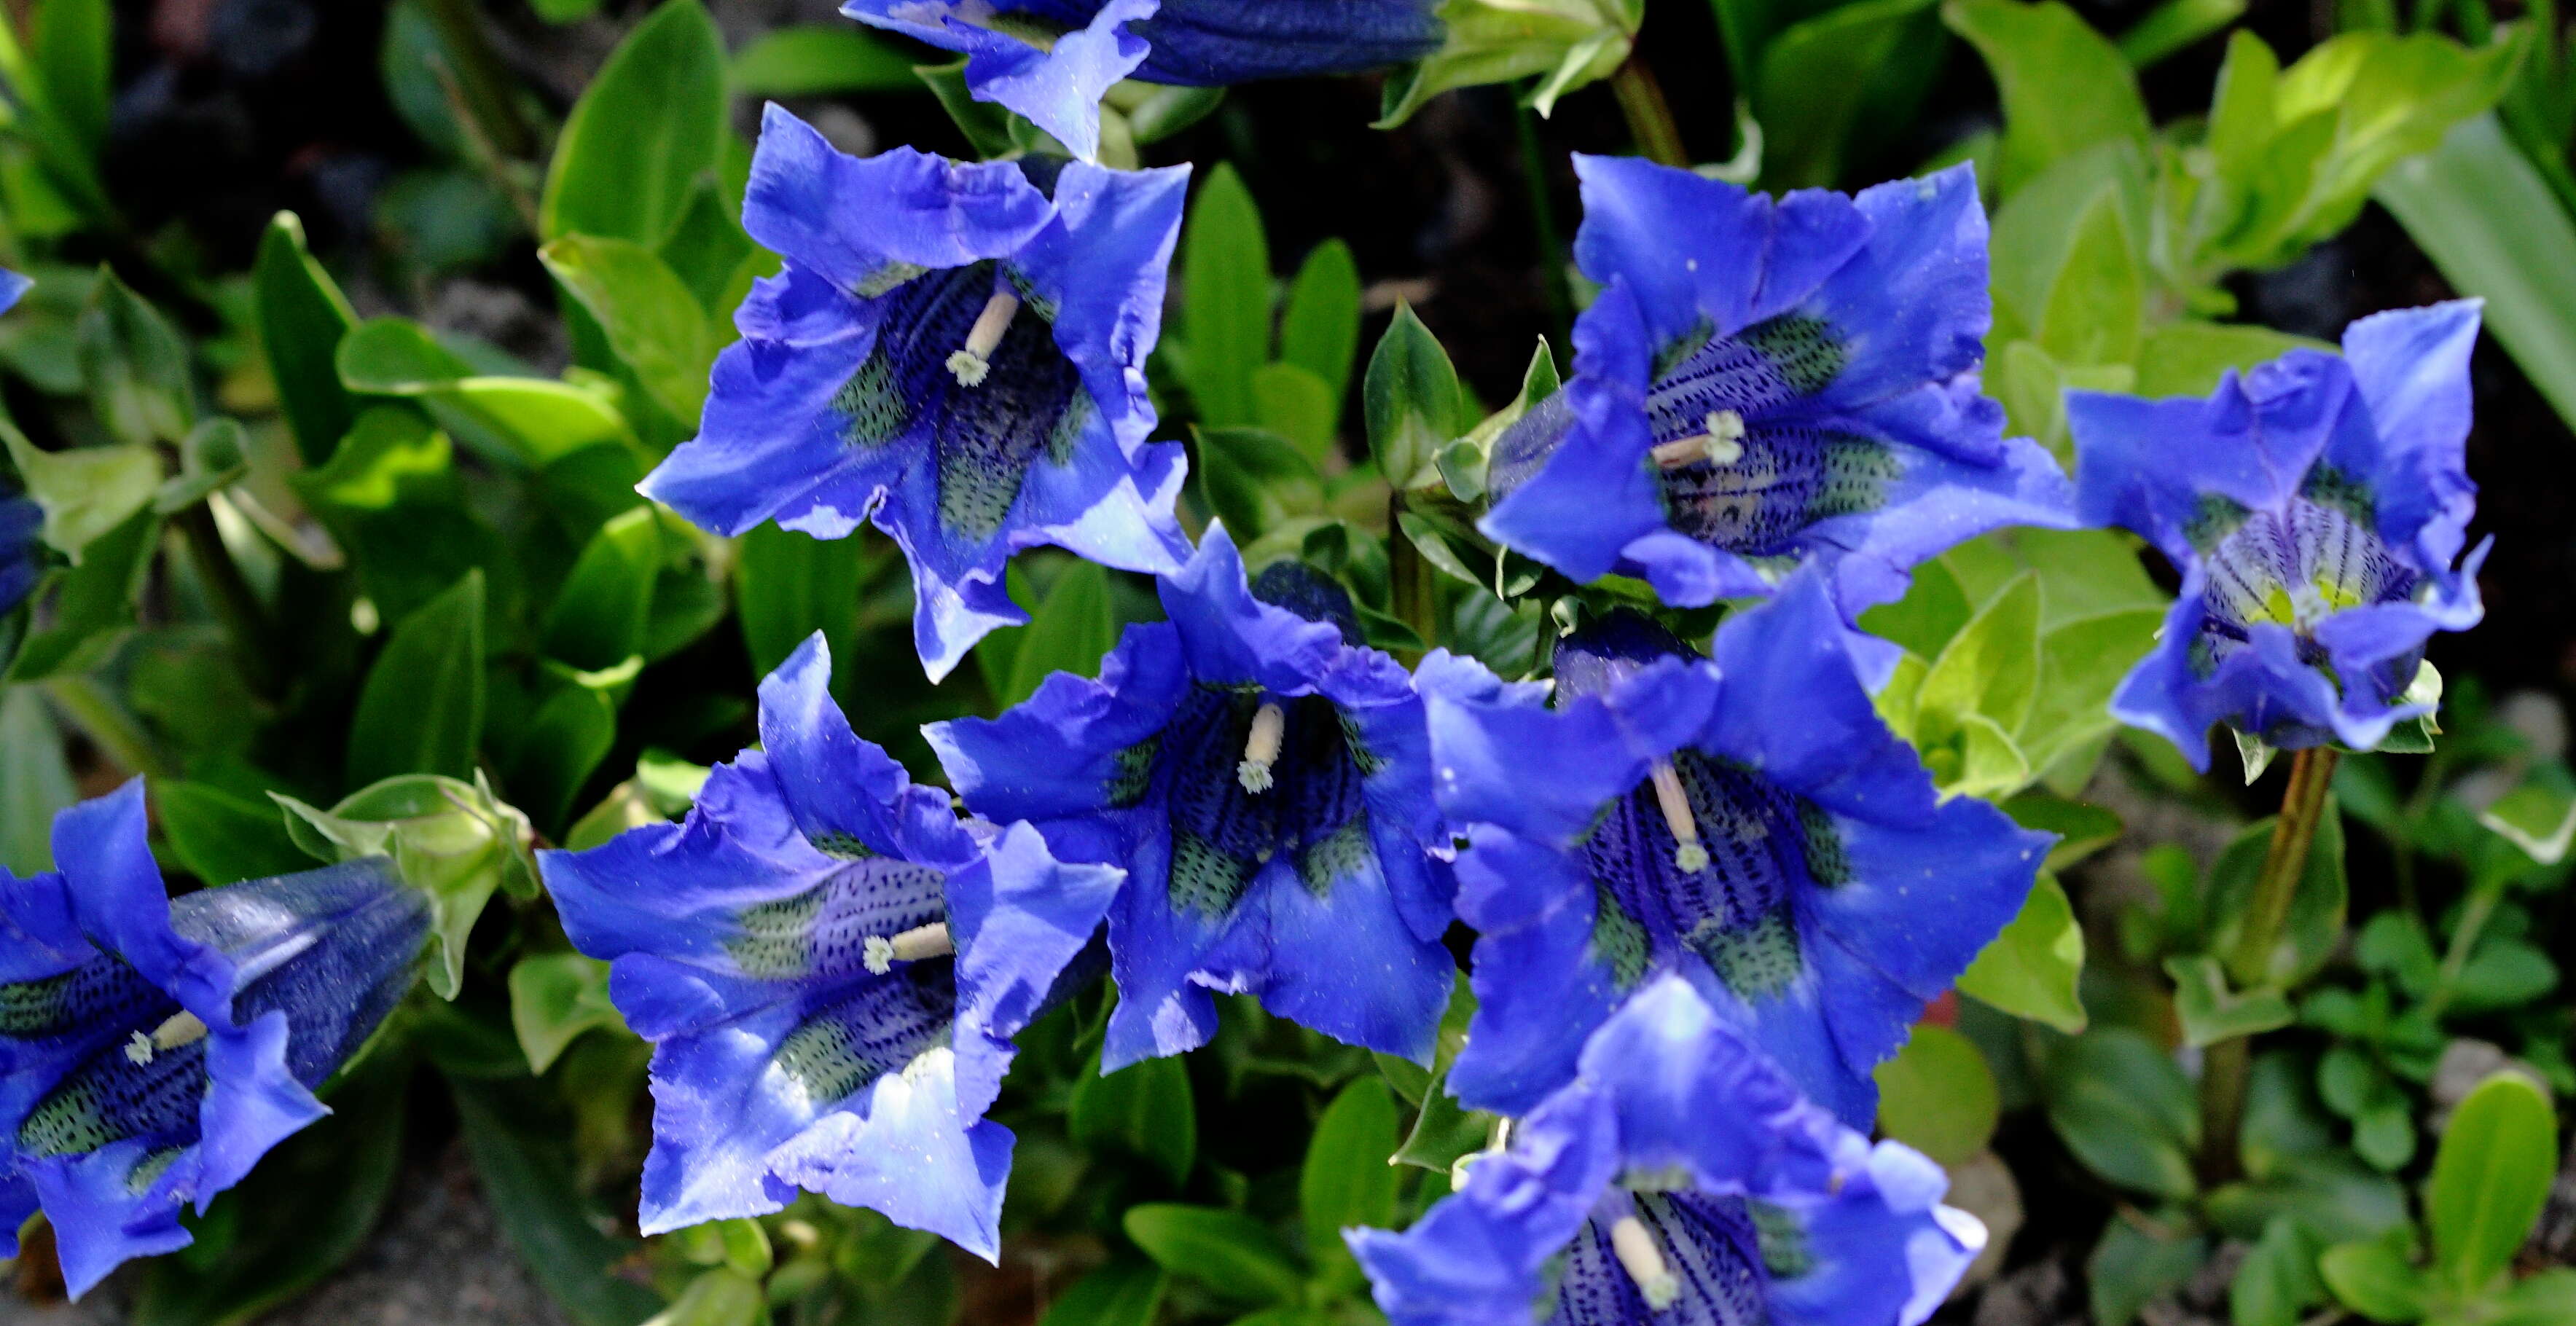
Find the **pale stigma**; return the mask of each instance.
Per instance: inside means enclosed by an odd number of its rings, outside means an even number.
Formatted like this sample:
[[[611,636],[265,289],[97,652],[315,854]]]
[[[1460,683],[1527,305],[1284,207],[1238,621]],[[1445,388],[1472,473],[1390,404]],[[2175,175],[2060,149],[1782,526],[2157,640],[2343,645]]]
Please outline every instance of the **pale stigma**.
[[[1694,873],[1707,867],[1712,859],[1701,841],[1689,801],[1676,770],[1670,760],[1658,760],[1652,765],[1650,775],[1658,804],[1677,843],[1673,859],[1677,868],[1687,873]]]
[[[180,1048],[202,1039],[207,1035],[208,1028],[194,1013],[183,1010],[170,1016],[149,1034],[139,1031],[134,1032],[122,1050],[128,1061],[139,1066],[151,1064],[159,1052]]]
[[[951,955],[956,950],[946,923],[931,923],[890,936],[868,936],[863,943],[862,963],[870,973],[882,975],[888,972],[896,961],[911,962]]]
[[[990,356],[1000,344],[1021,304],[1016,294],[1004,290],[990,297],[969,332],[965,345],[947,358],[945,366],[963,387],[981,386],[990,373]]]
[[[1733,464],[1743,458],[1746,427],[1741,415],[1733,410],[1718,410],[1705,417],[1704,432],[1655,446],[1649,454],[1660,467],[1668,469],[1681,468],[1707,459],[1720,466]]]
[[[1666,1262],[1654,1237],[1637,1216],[1627,1215],[1616,1220],[1609,1231],[1613,1251],[1623,1268],[1634,1282],[1650,1311],[1660,1312],[1670,1307],[1680,1297],[1681,1283]]]
[[[1285,712],[1280,704],[1271,702],[1262,704],[1253,717],[1247,738],[1244,756],[1237,769],[1239,783],[1248,792],[1258,794],[1269,790],[1274,782],[1272,769],[1280,754],[1284,738]]]

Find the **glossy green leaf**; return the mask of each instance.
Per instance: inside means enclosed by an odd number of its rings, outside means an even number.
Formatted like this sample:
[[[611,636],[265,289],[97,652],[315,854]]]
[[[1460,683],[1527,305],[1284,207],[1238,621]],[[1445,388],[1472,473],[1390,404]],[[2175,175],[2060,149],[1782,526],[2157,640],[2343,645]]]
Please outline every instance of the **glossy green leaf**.
[[[1457,374],[1445,349],[1407,305],[1399,305],[1391,324],[1372,354],[1363,386],[1363,411],[1371,452],[1381,473],[1400,490],[1440,481],[1435,461],[1442,447],[1460,433],[1463,399]]]
[[[737,204],[727,202],[725,188],[714,178],[703,180],[668,238],[659,247],[656,254],[696,300],[704,314],[711,342],[719,347],[735,338],[731,317],[749,288],[752,273],[746,265],[766,258],[759,276],[775,271],[778,259],[757,247],[736,218]]]
[[[154,511],[167,517],[202,502],[210,494],[234,484],[248,474],[250,436],[236,420],[223,417],[201,419],[181,445],[182,472],[164,480],[155,490]]]
[[[2180,1286],[2199,1269],[2210,1253],[2207,1239],[2179,1232],[2153,1231],[2116,1216],[2107,1225],[2086,1266],[2089,1304],[2095,1326],[2130,1326],[2146,1303],[2165,1291]]]
[[[1921,87],[1936,69],[1942,38],[1933,0],[1861,0],[1830,8],[1781,32],[1763,48],[1751,106],[1763,135],[1763,187],[1773,190],[1834,185],[1857,163],[1854,148],[1885,133],[1888,93],[1895,87]]]
[[[2547,1098],[2524,1077],[2504,1071],[2488,1078],[2455,1110],[2443,1135],[2426,1195],[2426,1214],[2437,1268],[2455,1292],[2465,1295],[2480,1292],[2513,1261],[2548,1199],[2558,1157],[2556,1119]]]
[[[313,859],[298,847],[280,817],[279,808],[270,801],[209,782],[157,780],[149,787],[162,833],[178,863],[210,887],[312,869]]]
[[[707,392],[709,372],[719,345],[703,304],[673,270],[651,249],[631,241],[576,234],[554,240],[538,251],[547,268],[599,323],[618,358],[633,372],[656,403],[677,420],[695,421]]]
[[[2029,712],[2036,692],[2039,664],[2040,585],[2035,573],[2025,573],[1983,606],[1933,660],[1918,694],[1919,711],[1958,720],[1970,714],[1986,715],[2007,733],[2017,731]]]
[[[503,558],[498,535],[466,508],[466,489],[447,436],[432,429],[416,410],[389,406],[365,410],[327,466],[292,476],[290,483],[309,509],[323,521],[353,563],[360,585],[385,621],[398,622],[474,569],[498,567]]]
[[[1979,955],[1958,981],[1959,991],[2013,1015],[2040,1021],[2068,1033],[2082,1032],[2088,1019],[2078,991],[2085,953],[2084,937],[2067,897],[2054,875],[2040,874],[2018,915]]]
[[[1026,700],[1057,671],[1085,677],[1097,676],[1105,655],[1117,644],[1119,624],[1113,608],[1108,570],[1093,562],[1073,561],[1063,564],[1041,595],[1033,595],[1028,626],[991,635],[978,645],[977,656],[996,706],[1004,709]],[[1023,574],[1014,588],[1024,589],[1028,581]]]
[[[654,508],[640,505],[606,522],[590,540],[566,578],[540,629],[541,645],[548,655],[583,669],[609,668],[643,651],[652,610],[654,585],[664,560],[660,522]]]
[[[2000,1092],[1982,1052],[1968,1038],[1944,1026],[1919,1024],[1896,1056],[1878,1065],[1873,1074],[1879,1088],[1882,1131],[1888,1137],[1913,1147],[1946,1166],[1958,1165],[1986,1148],[2000,1116]]]
[[[859,592],[869,566],[863,550],[868,536],[859,533],[843,540],[824,540],[764,522],[738,539],[734,587],[739,618],[754,674],[764,676],[781,664],[807,637],[820,630],[833,654],[835,676],[845,675],[855,661]]]
[[[2156,327],[2148,333],[2138,354],[2137,394],[2148,397],[2205,396],[2213,391],[2227,369],[2246,370],[2298,348],[2332,349],[2322,343],[2251,324],[2218,324],[2186,319]]]
[[[1335,1280],[1355,1289],[1363,1281],[1342,1240],[1341,1231],[1352,1226],[1386,1227],[1394,1225],[1400,1173],[1392,1159],[1399,1145],[1396,1108],[1386,1085],[1372,1077],[1360,1077],[1345,1086],[1320,1117],[1309,1140],[1299,1180],[1299,1196],[1309,1258]]]
[[[2232,1279],[2228,1290],[2233,1326],[2299,1326],[2310,1306],[2326,1299],[2326,1290],[2315,1268],[2321,1250],[2316,1241],[2297,1221],[2282,1215],[2269,1222]]]
[[[593,1029],[622,1030],[626,1024],[609,997],[609,963],[570,952],[526,956],[513,965],[508,978],[512,1026],[533,1073],[543,1074],[575,1039]]]
[[[1037,1326],[1153,1326],[1168,1285],[1168,1272],[1131,1256],[1111,1260],[1083,1276],[1050,1304]]]
[[[346,775],[349,784],[363,787],[400,774],[433,773],[461,779],[472,776],[484,709],[485,585],[480,569],[468,571],[456,584],[398,622],[368,673],[347,738]]]
[[[1173,85],[1133,84],[1147,89],[1142,98],[1125,111],[1131,138],[1139,146],[1151,144],[1171,137],[1193,126],[1212,114],[1222,105],[1226,90],[1221,87],[1192,87]]]
[[[2101,142],[2126,139],[2143,147],[2150,141],[2150,124],[2131,67],[2114,46],[2071,9],[2052,0],[2036,4],[2015,0],[1949,0],[1942,12],[1947,25],[1980,50],[2001,95],[2007,131],[1996,187],[2007,198],[2022,184],[2055,161]]]
[[[1068,1113],[1068,1131],[1079,1145],[1117,1150],[1149,1161],[1176,1185],[1186,1180],[1195,1163],[1197,1148],[1197,1115],[1188,1074],[1178,1058],[1151,1058],[1106,1075],[1086,1074],[1075,1086]]]
[[[76,325],[77,353],[88,398],[97,420],[115,440],[131,444],[181,441],[196,419],[197,403],[187,344],[162,314],[118,279],[111,269],[103,267]]]
[[[2248,0],[2164,0],[2120,35],[2116,47],[2133,67],[2143,70],[2228,27],[2244,14]]]
[[[1319,514],[1327,507],[1324,480],[1304,451],[1288,440],[1262,429],[1200,429],[1197,435],[1197,477],[1207,504],[1241,546],[1250,546],[1264,534],[1300,516]]]
[[[450,1074],[461,1133],[483,1191],[503,1231],[539,1285],[580,1326],[635,1326],[662,1307],[658,1295],[610,1270],[639,1247],[634,1241],[601,1232],[617,1227],[576,1182],[569,1149],[534,1100],[533,1084],[463,1080]]]
[[[976,156],[986,160],[1002,157],[1016,150],[1011,134],[1017,117],[996,104],[975,100],[965,80],[966,61],[961,59],[948,64],[916,67],[915,73],[954,122]]]
[[[1275,362],[1260,366],[1252,376],[1252,393],[1258,426],[1288,440],[1319,467],[1328,463],[1335,453],[1338,401],[1324,382],[1311,371],[1295,363]]]
[[[43,509],[41,534],[44,542],[79,564],[91,543],[119,527],[150,505],[163,480],[163,464],[151,445],[139,443],[47,451],[38,450],[17,429],[0,420],[0,438],[15,469],[19,487]]]
[[[2375,194],[2461,294],[2485,298],[2484,324],[2564,419],[2576,424],[2576,224],[2492,116],[2477,116],[2452,129],[2433,152],[2398,162],[2378,183]]]
[[[440,997],[453,1000],[461,987],[467,938],[493,893],[502,889],[525,901],[538,895],[529,819],[516,808],[497,800],[478,772],[471,783],[443,775],[407,774],[376,781],[325,811],[278,792],[269,794],[286,812],[288,833],[308,854],[327,862],[390,855],[403,881],[429,895],[438,957],[428,977]]]
[[[2401,1244],[2380,1240],[2348,1242],[2328,1249],[2319,1259],[2319,1275],[2342,1304],[2370,1320],[2398,1326],[2422,1319],[2432,1292],[2426,1276],[2409,1262]]]
[[[65,740],[36,687],[13,684],[0,687],[0,748],[9,751],[9,759],[0,760],[0,868],[25,878],[54,868],[49,835],[54,815],[80,799],[64,750]]]
[[[86,159],[97,160],[107,140],[112,96],[113,14],[108,0],[45,0],[34,12],[35,23],[28,53],[41,79],[45,109],[76,151]]]
[[[2057,361],[2076,364],[2116,364],[2136,359],[2146,317],[2149,289],[2143,254],[2144,239],[2130,230],[2127,205],[2115,190],[2098,192],[2072,223],[2072,241],[2035,326],[2037,344]]]
[[[2059,797],[2039,790],[2016,796],[2001,806],[2020,826],[2057,834],[2059,841],[2052,846],[2043,868],[2052,872],[2062,871],[2117,842],[2125,826],[2119,815],[2103,807]]]
[[[2107,1027],[2091,1030],[2053,1053],[2043,1085],[2048,1116],[2059,1137],[2090,1170],[2118,1186],[2166,1198],[2187,1199],[2197,1190],[2191,1160],[2199,1141],[2199,1117],[2191,1086],[2173,1060],[2140,1034],[2127,1028]]]
[[[279,212],[262,235],[252,275],[260,340],[287,424],[308,467],[317,467],[327,461],[354,421],[355,410],[340,379],[335,358],[339,344],[358,321],[345,298],[309,252],[300,219],[292,212]]]
[[[1325,240],[1309,252],[1289,290],[1279,329],[1279,360],[1310,372],[1323,384],[1337,420],[1355,367],[1361,328],[1362,287],[1355,259],[1347,244],[1336,238]]]
[[[105,659],[132,626],[162,525],[156,514],[146,508],[90,542],[80,564],[56,578],[49,625],[30,634],[19,647],[6,672],[6,681],[22,682],[85,671]]]
[[[642,655],[634,655],[612,668],[587,673],[550,664],[537,704],[507,766],[507,787],[535,821],[551,830],[569,816],[574,800],[616,744],[619,706],[643,664]]]
[[[1283,1302],[1297,1297],[1305,1277],[1268,1227],[1237,1211],[1170,1203],[1148,1203],[1129,1208],[1121,1222],[1128,1236],[1168,1273],[1193,1281],[1226,1300],[1250,1303]]]
[[[776,28],[762,34],[733,56],[728,71],[733,91],[744,96],[777,98],[862,93],[904,92],[917,94],[925,89],[914,72],[916,57],[886,38],[852,23],[825,23]]]
[[[658,245],[676,224],[701,175],[716,168],[726,130],[725,55],[720,33],[697,0],[667,0],[628,34],[576,103],[557,140],[540,204],[539,231],[549,241],[573,234],[625,240],[648,247]]]
[[[2169,957],[2164,968],[2175,984],[2175,1008],[2186,1044],[2202,1047],[2291,1025],[2296,1016],[2287,998],[2278,989],[2231,990],[2223,965],[2215,958],[2204,954]]]
[[[1272,280],[1267,244],[1259,212],[1248,190],[1230,164],[1220,164],[1205,180],[1192,203],[1181,243],[1184,325],[1187,336],[1188,385],[1202,425],[1215,428],[1250,426],[1258,417],[1252,382],[1256,370],[1270,359]]]

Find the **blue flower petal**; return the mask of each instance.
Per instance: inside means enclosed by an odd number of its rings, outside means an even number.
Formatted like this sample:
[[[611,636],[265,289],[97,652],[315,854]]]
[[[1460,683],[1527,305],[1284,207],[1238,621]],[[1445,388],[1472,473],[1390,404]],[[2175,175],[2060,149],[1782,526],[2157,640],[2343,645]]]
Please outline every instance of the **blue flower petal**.
[[[1635,290],[1657,353],[1688,336],[1728,335],[1797,306],[1863,249],[1871,238],[1871,219],[1851,198],[1823,190],[1801,190],[1776,200],[1735,185],[1634,158],[1576,154],[1574,161],[1586,211],[1575,254],[1586,275],[1601,283],[1625,278]]]

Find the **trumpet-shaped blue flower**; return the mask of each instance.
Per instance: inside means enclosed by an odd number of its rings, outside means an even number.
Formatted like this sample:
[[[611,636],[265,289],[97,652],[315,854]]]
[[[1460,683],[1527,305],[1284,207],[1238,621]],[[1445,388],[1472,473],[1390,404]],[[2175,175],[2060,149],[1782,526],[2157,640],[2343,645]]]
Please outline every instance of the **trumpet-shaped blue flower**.
[[[1026,620],[1001,583],[1014,550],[1049,543],[1110,566],[1149,572],[1176,570],[1189,548],[1171,512],[1184,472],[1181,446],[1145,441],[1155,422],[1143,368],[1156,336],[1187,170],[1114,172],[1075,162],[1051,177],[1035,164],[960,164],[902,148],[864,161],[834,151],[810,126],[771,106],[746,192],[745,229],[786,260],[782,274],[759,283],[736,315],[743,338],[718,358],[700,432],[645,479],[644,491],[704,527],[732,536],[768,520],[824,538],[843,538],[868,518],[902,545],[915,578],[917,650],[933,679],[944,676],[983,633]]]
[[[2165,735],[2205,769],[2208,726],[2221,721],[2280,748],[2339,742],[2364,751],[2381,743],[2394,723],[2429,712],[2431,705],[2402,703],[2433,632],[2468,629],[2484,615],[2475,577],[2492,540],[2460,559],[2477,487],[2465,474],[2465,439],[2471,418],[2470,355],[2480,323],[2477,301],[2459,301],[2367,317],[2346,328],[2342,357],[2302,349],[2223,381],[2210,397],[2156,401],[2087,392],[2069,393],[2068,422],[2077,447],[2080,513],[2088,523],[2120,525],[2146,536],[2182,571],[2183,583],[2154,650],[2126,677],[2111,706],[2120,720]]]
[[[943,1236],[988,1259],[998,1256],[998,1220],[1014,1137],[985,1116],[1014,1052],[1010,1037],[1041,1012],[1057,979],[1096,931],[1120,876],[1111,868],[1058,864],[1034,829],[959,823],[944,793],[915,785],[881,748],[857,738],[827,692],[830,659],[819,633],[760,685],[762,746],[714,770],[684,823],[640,827],[590,851],[540,853],[541,873],[576,947],[612,963],[610,995],[634,1032],[653,1043],[654,1142],[642,1175],[643,1232],[779,1211],[800,1187]]]
[[[1439,0],[848,0],[843,14],[967,56],[966,80],[976,99],[999,103],[1035,123],[1087,161],[1098,155],[1098,102],[1111,85],[1131,76],[1151,83],[1216,86],[1271,78],[1358,71],[1424,58],[1441,47],[1446,30],[1435,14]]]
[[[1986,1241],[1976,1218],[1939,1204],[1947,1179],[1932,1161],[1894,1141],[1875,1144],[1811,1103],[1680,978],[1666,975],[1646,987],[1584,1046],[1578,1076],[1514,1125],[1508,1149],[1471,1159],[1463,1187],[1402,1234],[1363,1229],[1346,1234],[1393,1326],[1915,1326],[1937,1308]]]
[[[1769,593],[1800,562],[1824,562],[1845,614],[1902,595],[1911,566],[1962,540],[2006,524],[2069,525],[2071,496],[2057,465],[2032,441],[2002,438],[2002,409],[1978,391],[1981,339],[1990,323],[1985,222],[1969,167],[1877,186],[1852,197],[1814,189],[1774,199],[1684,171],[1626,158],[1576,157],[1587,212],[1575,248],[1582,270],[1606,289],[1576,325],[1577,376],[1497,440],[1489,478],[1499,499],[1482,526],[1494,538],[1585,582],[1614,571],[1648,579],[1667,603],[1689,606]]]
[[[13,1252],[16,1228],[40,1204],[54,1226],[65,1283],[76,1297],[123,1261],[190,1245],[179,1214],[239,1182],[272,1146],[327,1112],[312,1093],[358,1051],[412,984],[431,928],[426,896],[402,884],[385,857],[168,898],[149,849],[141,780],[59,813],[51,839],[59,871],[19,880],[0,870],[0,1162],[0,1234]]]
[[[1511,1114],[1527,1110],[1573,1075],[1584,1038],[1660,973],[1679,973],[1820,1102],[1857,1127],[1871,1121],[1876,1097],[1869,1070],[1901,1045],[1924,1004],[1944,991],[2020,908],[2049,843],[1974,798],[1941,803],[1916,754],[1880,722],[1856,674],[1840,618],[1817,573],[1798,574],[1768,606],[1729,618],[1717,634],[1712,664],[1643,618],[1624,612],[1589,625],[1558,645],[1553,709],[1536,686],[1502,683],[1474,662],[1437,652],[1421,666],[1440,800],[1453,823],[1472,826],[1457,865],[1459,915],[1479,932],[1473,967],[1479,1007],[1449,1085],[1463,1102]]]
[[[1428,854],[1448,846],[1431,792],[1423,707],[1405,670],[1388,655],[1359,645],[1349,599],[1338,587],[1295,562],[1272,565],[1251,585],[1231,538],[1215,525],[1186,569],[1160,585],[1168,622],[1130,626],[1096,681],[1057,673],[1028,701],[995,720],[963,719],[925,729],[953,783],[976,813],[1034,821],[1061,855],[1124,866],[1128,879],[1110,915],[1111,963],[1121,997],[1105,1032],[1104,1069],[1201,1045],[1216,1027],[1211,991],[1257,992],[1269,1010],[1340,1039],[1387,1053],[1426,1058],[1455,968],[1438,941],[1450,918],[1443,867]]]
[[[23,601],[33,589],[40,573],[35,548],[43,517],[42,508],[0,477],[0,615],[5,615]],[[12,307],[32,284],[28,277],[0,268],[0,313]]]

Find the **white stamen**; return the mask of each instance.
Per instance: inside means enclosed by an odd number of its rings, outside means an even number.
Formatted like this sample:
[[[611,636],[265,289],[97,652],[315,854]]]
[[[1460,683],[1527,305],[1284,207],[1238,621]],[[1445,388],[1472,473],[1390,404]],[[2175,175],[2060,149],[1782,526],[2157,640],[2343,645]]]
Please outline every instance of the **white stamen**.
[[[889,936],[868,936],[863,943],[863,963],[871,974],[886,974],[895,961],[912,962],[952,955],[955,951],[953,939],[946,924],[934,922]]]
[[[1702,844],[1688,798],[1675,768],[1669,760],[1658,760],[1651,766],[1651,778],[1658,804],[1677,843],[1674,858],[1676,867],[1688,874],[1707,868],[1711,857]]]
[[[1239,783],[1248,792],[1257,794],[1268,791],[1273,785],[1272,767],[1280,754],[1284,737],[1284,708],[1276,702],[1262,704],[1252,719],[1242,760],[1237,769]]]
[[[1610,1236],[1613,1250],[1622,1266],[1634,1282],[1650,1311],[1660,1312],[1670,1307],[1680,1296],[1680,1281],[1667,1264],[1652,1234],[1636,1215],[1621,1216],[1611,1225]]]
[[[150,1037],[147,1033],[138,1030],[133,1032],[123,1051],[129,1062],[139,1066],[149,1065],[155,1057],[155,1050]]]
[[[989,357],[1000,344],[1022,302],[1011,292],[998,292],[990,297],[971,329],[964,346],[945,360],[945,366],[962,386],[977,387],[985,381],[990,371]]]
[[[1707,460],[1719,465],[1731,465],[1742,459],[1744,452],[1742,441],[1747,432],[1741,414],[1733,410],[1720,410],[1706,415],[1704,432],[1654,446],[1650,454],[1657,465],[1666,469],[1680,468]]]

